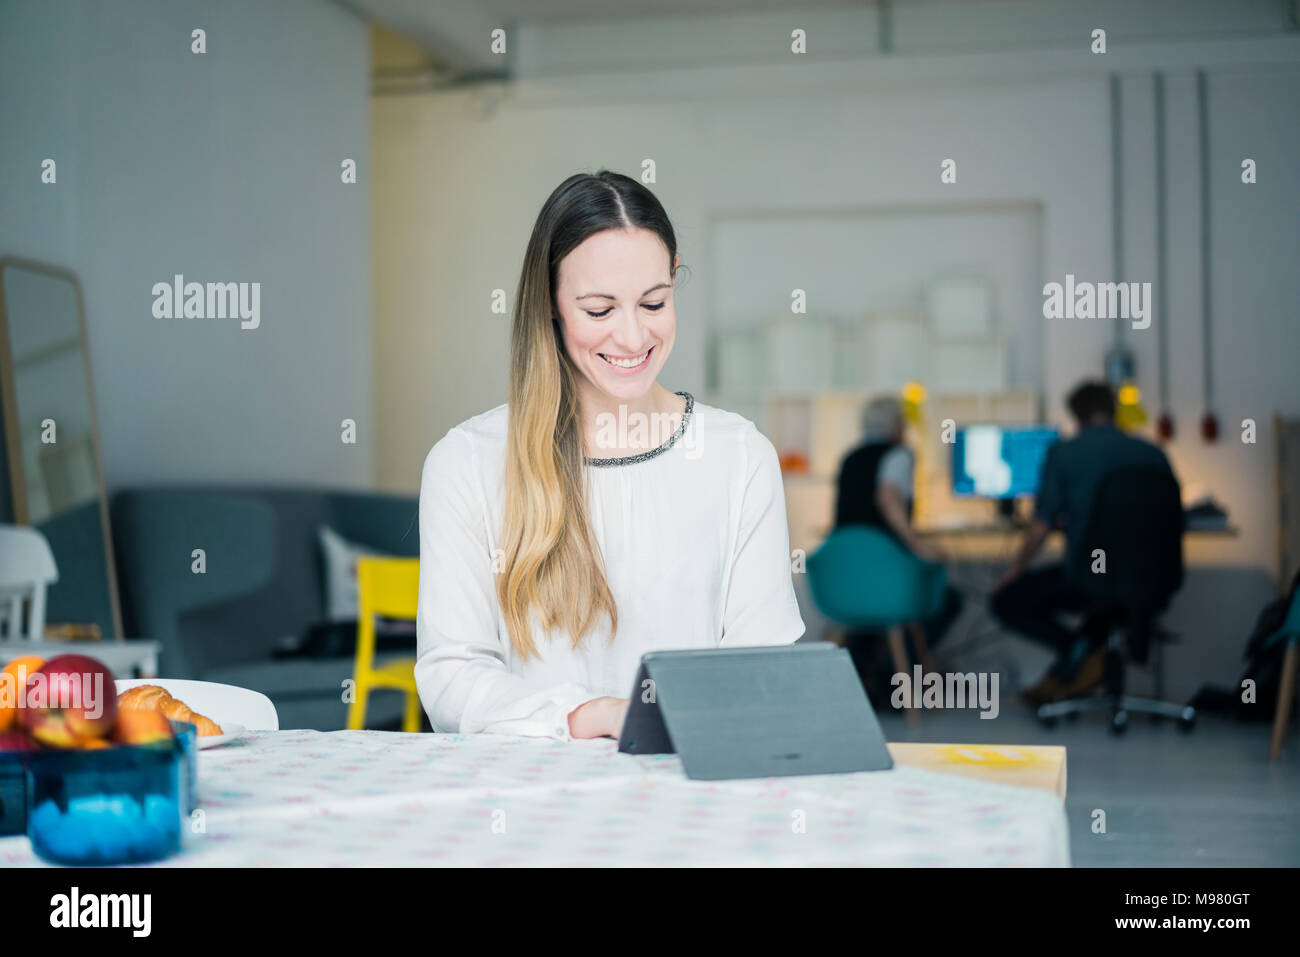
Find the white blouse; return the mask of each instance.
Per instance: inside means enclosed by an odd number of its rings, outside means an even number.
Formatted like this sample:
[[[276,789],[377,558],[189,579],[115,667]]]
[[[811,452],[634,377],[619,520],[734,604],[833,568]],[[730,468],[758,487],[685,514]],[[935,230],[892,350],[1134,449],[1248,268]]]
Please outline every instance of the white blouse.
[[[589,513],[619,617],[617,636],[610,642],[608,618],[603,616],[575,652],[568,633],[543,631],[535,622],[534,640],[541,656],[523,662],[515,653],[504,628],[492,574],[502,517],[507,408],[504,404],[454,427],[429,452],[423,468],[420,499],[420,555],[416,679],[421,701],[436,731],[493,732],[569,739],[568,714],[582,703],[600,696],[630,697],[641,656],[651,650],[789,644],[805,631],[793,589],[786,512],[778,460],[772,444],[745,418],[696,402],[673,438],[652,453],[588,466]]]

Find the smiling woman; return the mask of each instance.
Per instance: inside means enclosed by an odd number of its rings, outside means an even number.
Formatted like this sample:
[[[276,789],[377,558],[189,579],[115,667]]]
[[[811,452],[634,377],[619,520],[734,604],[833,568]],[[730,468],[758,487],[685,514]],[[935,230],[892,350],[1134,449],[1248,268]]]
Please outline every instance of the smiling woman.
[[[508,403],[452,428],[425,459],[420,502],[421,541],[416,683],[435,730],[499,732],[562,738],[618,735],[641,654],[653,650],[791,643],[804,631],[793,590],[783,491],[775,449],[749,421],[664,388],[658,381],[677,331],[672,287],[679,267],[675,235],[662,205],[644,185],[619,173],[572,175],[543,204],[525,254],[513,318]]]

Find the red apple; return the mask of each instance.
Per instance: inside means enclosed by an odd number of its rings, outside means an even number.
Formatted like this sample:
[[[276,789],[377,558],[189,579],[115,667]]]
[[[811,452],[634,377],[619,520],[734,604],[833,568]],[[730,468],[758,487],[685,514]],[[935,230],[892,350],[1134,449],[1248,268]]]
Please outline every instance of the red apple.
[[[40,749],[38,744],[25,732],[17,730],[0,732],[0,753],[15,753],[36,751]]]
[[[19,720],[37,742],[50,747],[76,748],[86,739],[106,737],[112,730],[117,714],[117,695],[113,677],[108,668],[96,659],[83,655],[70,654],[53,657],[28,678],[25,689],[26,707],[19,712]]]

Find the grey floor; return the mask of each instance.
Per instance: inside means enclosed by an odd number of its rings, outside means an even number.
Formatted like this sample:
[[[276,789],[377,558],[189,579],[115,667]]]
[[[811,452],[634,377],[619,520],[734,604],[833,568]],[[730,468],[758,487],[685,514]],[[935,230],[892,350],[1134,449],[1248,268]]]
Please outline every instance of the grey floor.
[[[1049,729],[1040,727],[1027,707],[1005,694],[1001,713],[994,719],[980,719],[975,711],[927,711],[911,729],[897,712],[879,713],[888,740],[959,743],[1057,744],[1067,747],[1067,816],[1070,828],[1072,861],[1076,867],[1300,866],[1300,730],[1293,723],[1287,749],[1279,762],[1268,763],[1269,725],[1243,724],[1203,715],[1189,734],[1168,723],[1154,724],[1135,714],[1124,736],[1111,736],[1104,714],[1084,715]],[[1107,833],[1092,833],[1094,809],[1105,810]]]
[[[1181,732],[1172,722],[1150,723],[1145,716],[1133,714],[1124,736],[1111,736],[1106,713],[1086,714],[1044,729],[1016,692],[1040,677],[1052,657],[1036,645],[1011,636],[990,619],[982,599],[995,570],[967,570],[960,582],[968,594],[965,612],[935,652],[938,670],[1000,675],[999,712],[995,719],[981,719],[977,710],[924,711],[917,726],[909,729],[900,713],[877,707],[887,740],[951,743],[1058,744],[1067,747],[1067,816],[1070,828],[1072,862],[1078,867],[1300,866],[1300,726],[1293,720],[1287,749],[1277,763],[1268,762],[1270,723],[1241,723],[1203,713],[1190,733]],[[1231,685],[1241,666],[1238,652],[1226,662],[1207,663],[1194,639],[1206,637],[1188,626],[1178,643],[1166,653],[1167,698],[1186,702],[1203,682]],[[1152,694],[1151,669],[1130,666],[1126,680],[1131,695]],[[1248,628],[1222,631],[1227,647],[1243,648]],[[809,605],[804,617],[813,636],[825,625]],[[1106,833],[1092,833],[1094,810],[1105,811]]]

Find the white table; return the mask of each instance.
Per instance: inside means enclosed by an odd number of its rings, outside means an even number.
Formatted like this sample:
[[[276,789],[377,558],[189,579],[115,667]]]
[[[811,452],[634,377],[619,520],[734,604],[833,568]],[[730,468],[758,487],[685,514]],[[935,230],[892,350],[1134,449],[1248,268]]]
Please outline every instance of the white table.
[[[632,756],[619,754],[613,739],[568,742],[497,735],[403,734],[394,732],[294,730],[251,734],[237,743],[200,752],[201,832],[185,835],[185,851],[163,863],[176,866],[633,865],[704,866],[827,865],[1069,865],[1068,833],[1062,803],[1050,791],[995,783],[909,767],[880,772],[717,782],[686,780],[676,755]],[[0,867],[39,865],[25,837],[0,839]]]
[[[36,655],[46,659],[65,654],[87,655],[101,661],[118,678],[137,677],[134,671],[140,671],[138,677],[157,678],[160,642],[137,639],[119,641],[108,639],[96,641],[43,640],[39,641],[0,641],[0,665],[17,657]]]

